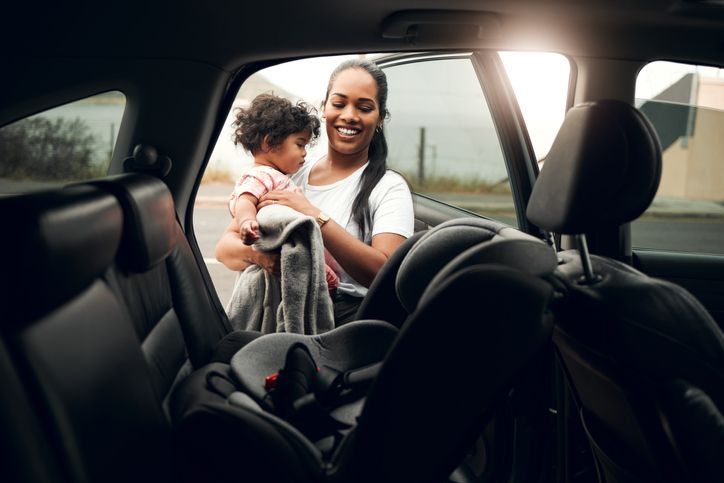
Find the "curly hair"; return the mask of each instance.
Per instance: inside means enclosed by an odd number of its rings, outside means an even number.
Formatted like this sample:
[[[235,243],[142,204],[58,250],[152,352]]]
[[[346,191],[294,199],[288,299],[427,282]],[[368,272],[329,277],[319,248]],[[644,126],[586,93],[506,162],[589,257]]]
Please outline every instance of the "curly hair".
[[[311,133],[310,143],[318,138],[320,134],[320,122],[316,115],[316,109],[301,101],[294,105],[287,99],[270,94],[261,94],[255,97],[248,108],[238,108],[235,112],[235,119],[231,126],[235,128],[232,139],[235,145],[241,144],[248,151],[253,154],[261,150],[263,141],[266,140],[270,149],[281,145],[288,136],[295,133],[307,131]]]

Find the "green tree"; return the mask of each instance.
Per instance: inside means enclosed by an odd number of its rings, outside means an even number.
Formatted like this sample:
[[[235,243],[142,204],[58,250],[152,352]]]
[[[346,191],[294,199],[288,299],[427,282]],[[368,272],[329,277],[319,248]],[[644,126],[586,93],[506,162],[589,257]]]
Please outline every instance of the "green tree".
[[[0,177],[22,180],[27,179],[42,181],[57,181],[86,179],[102,175],[106,169],[94,162],[96,140],[86,123],[79,118],[70,120],[63,118],[52,119],[41,116],[34,116],[0,128]]]

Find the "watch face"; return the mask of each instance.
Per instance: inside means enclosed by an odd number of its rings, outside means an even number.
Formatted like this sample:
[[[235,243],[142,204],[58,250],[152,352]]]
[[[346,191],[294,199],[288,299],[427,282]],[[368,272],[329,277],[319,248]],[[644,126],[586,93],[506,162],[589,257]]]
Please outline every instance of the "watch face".
[[[317,217],[317,221],[321,227],[324,224],[329,221],[330,217],[327,215],[323,213],[320,213]]]

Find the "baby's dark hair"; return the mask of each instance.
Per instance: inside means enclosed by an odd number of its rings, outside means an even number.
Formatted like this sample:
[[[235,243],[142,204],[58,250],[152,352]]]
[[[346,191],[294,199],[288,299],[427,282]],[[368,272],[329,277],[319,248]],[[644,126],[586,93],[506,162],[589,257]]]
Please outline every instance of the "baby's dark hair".
[[[307,131],[311,132],[310,143],[318,138],[320,134],[320,122],[316,115],[316,109],[301,101],[294,105],[287,99],[270,94],[261,94],[254,98],[249,108],[238,108],[235,112],[235,119],[232,125],[234,132],[232,139],[235,145],[241,144],[245,149],[253,154],[259,151],[265,138],[270,148],[276,147],[282,144],[286,137],[294,133]]]

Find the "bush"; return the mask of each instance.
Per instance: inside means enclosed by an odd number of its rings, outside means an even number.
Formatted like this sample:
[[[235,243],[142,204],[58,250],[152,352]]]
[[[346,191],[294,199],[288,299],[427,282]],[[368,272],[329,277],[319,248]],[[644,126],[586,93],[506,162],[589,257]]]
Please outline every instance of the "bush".
[[[39,115],[13,123],[0,129],[0,177],[20,180],[31,179],[41,181],[55,181],[87,179],[105,174],[105,166],[101,166],[94,161],[96,139],[89,131],[88,125],[80,119],[69,120],[62,118],[50,119]]]

